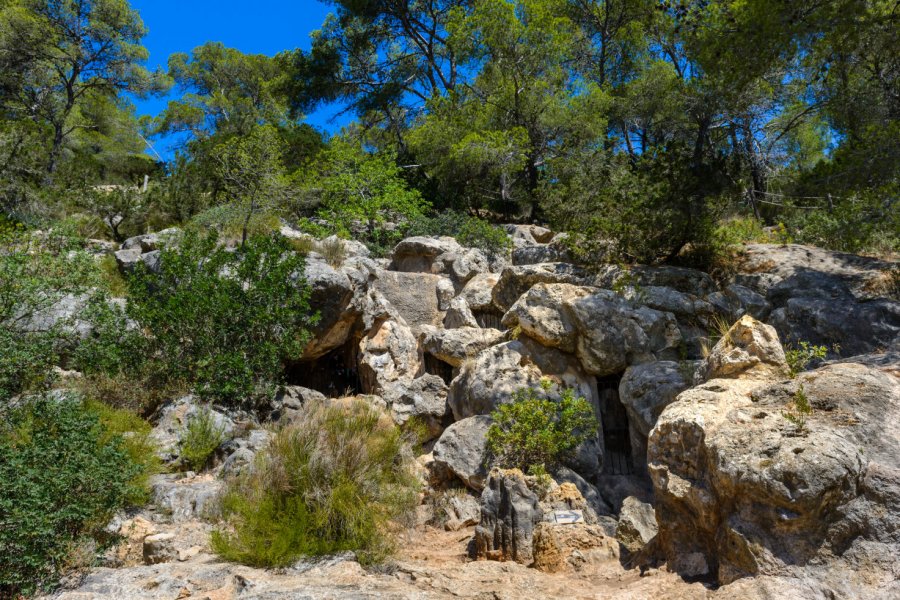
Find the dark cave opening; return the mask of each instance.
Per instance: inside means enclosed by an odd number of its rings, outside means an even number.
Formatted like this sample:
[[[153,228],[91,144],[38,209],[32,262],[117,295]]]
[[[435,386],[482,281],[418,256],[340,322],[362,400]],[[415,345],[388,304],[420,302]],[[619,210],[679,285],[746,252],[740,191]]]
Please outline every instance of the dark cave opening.
[[[334,398],[364,393],[358,369],[358,340],[352,338],[348,342],[336,349],[316,359],[291,363],[286,367],[286,384],[304,387],[318,391],[328,397]]]
[[[634,473],[634,465],[632,460],[628,418],[626,410],[619,397],[618,387],[622,377],[622,373],[596,379],[597,385],[601,415],[604,449],[603,474],[608,475],[630,475]]]
[[[449,364],[428,353],[424,353],[424,367],[426,373],[439,376],[448,386],[451,382],[454,375],[454,368]]]
[[[472,312],[479,327],[489,329],[507,330],[501,323],[503,315],[501,312],[493,310],[480,310]]]

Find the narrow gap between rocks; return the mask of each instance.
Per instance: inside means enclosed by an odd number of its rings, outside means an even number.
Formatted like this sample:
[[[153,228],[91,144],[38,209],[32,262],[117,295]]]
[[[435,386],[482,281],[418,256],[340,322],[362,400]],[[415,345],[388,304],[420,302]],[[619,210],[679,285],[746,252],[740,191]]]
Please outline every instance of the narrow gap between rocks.
[[[486,310],[480,311],[473,311],[473,315],[480,328],[495,329],[505,331],[507,328],[502,325],[501,322],[503,314],[494,311]]]
[[[619,397],[618,387],[622,377],[623,373],[597,378],[597,385],[601,415],[604,446],[603,475],[632,475],[634,471],[629,434],[629,424],[626,410]]]
[[[450,384],[453,378],[453,367],[443,361],[428,353],[424,353],[424,362],[425,372],[429,374],[439,376],[448,385]]]
[[[363,388],[358,369],[358,344],[352,336],[348,342],[317,359],[293,363],[287,366],[286,373],[286,384],[309,388],[318,391],[328,397],[334,398],[363,393]]]

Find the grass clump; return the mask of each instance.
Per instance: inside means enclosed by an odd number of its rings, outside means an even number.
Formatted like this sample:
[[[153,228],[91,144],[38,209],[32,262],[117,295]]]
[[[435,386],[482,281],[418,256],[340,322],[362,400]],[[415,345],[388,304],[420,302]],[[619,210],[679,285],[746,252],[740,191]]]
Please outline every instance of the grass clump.
[[[591,406],[583,397],[578,397],[571,388],[562,389],[558,398],[552,396],[552,386],[548,380],[543,380],[541,389],[528,388],[517,391],[512,403],[500,405],[491,415],[494,421],[487,433],[487,446],[495,465],[504,468],[517,468],[525,472],[532,471],[536,473],[559,464],[572,456],[579,445],[597,434],[598,423]]]
[[[186,432],[181,441],[180,454],[182,462],[192,470],[201,471],[209,461],[209,459],[225,439],[224,429],[217,424],[212,412],[207,409],[203,409],[189,417],[186,428]]]
[[[812,407],[801,384],[794,395],[791,405],[788,409],[782,412],[782,416],[796,427],[798,433],[805,432],[808,416],[812,414]]]
[[[97,546],[106,541],[103,528],[116,510],[146,497],[146,476],[148,472],[146,457],[136,457],[149,449],[142,447],[140,431],[147,431],[142,424],[136,438],[124,434],[137,424],[123,413],[106,411],[80,401],[77,397],[44,395],[29,398],[14,406],[3,407],[0,422],[0,597],[26,596],[49,588],[66,571],[91,559]]]
[[[212,548],[224,558],[253,566],[286,566],[306,555],[322,555],[353,550],[363,563],[380,562],[393,551],[392,529],[411,517],[417,503],[419,483],[412,470],[412,454],[409,441],[385,414],[360,399],[346,403],[326,405],[318,403],[308,405],[303,416],[277,434],[266,451],[261,452],[253,468],[230,481],[222,499],[223,528],[213,533]]]
[[[814,345],[801,340],[796,348],[785,348],[785,356],[791,378],[797,377],[796,375],[805,370],[810,363],[815,360],[821,360],[825,358],[827,354],[827,347]]]

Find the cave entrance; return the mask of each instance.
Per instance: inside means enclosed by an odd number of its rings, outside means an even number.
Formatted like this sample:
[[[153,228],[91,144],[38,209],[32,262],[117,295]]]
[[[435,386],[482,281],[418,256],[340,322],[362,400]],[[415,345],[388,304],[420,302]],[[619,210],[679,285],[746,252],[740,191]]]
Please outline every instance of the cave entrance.
[[[358,340],[351,338],[347,343],[316,359],[293,363],[287,366],[286,373],[286,380],[287,384],[313,389],[331,398],[335,398],[363,393],[362,383],[358,372]]]
[[[424,353],[424,364],[425,372],[429,374],[439,376],[448,385],[452,382],[454,369],[455,368],[447,363],[428,353]]]
[[[618,387],[622,377],[622,373],[597,379],[597,384],[604,442],[604,448],[603,475],[630,475],[634,473],[634,468],[631,453],[628,416],[626,410],[619,397]]]
[[[503,331],[507,329],[501,324],[503,314],[498,311],[490,309],[484,310],[473,311],[473,315],[479,327],[487,329],[495,329]]]

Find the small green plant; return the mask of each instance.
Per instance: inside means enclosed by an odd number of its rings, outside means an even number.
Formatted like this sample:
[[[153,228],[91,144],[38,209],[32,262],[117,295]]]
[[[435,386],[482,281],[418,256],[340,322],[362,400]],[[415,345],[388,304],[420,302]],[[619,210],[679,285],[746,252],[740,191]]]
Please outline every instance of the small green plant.
[[[347,251],[344,243],[340,238],[332,237],[318,243],[317,250],[325,259],[328,264],[335,268],[339,268],[347,256]]]
[[[266,450],[259,454],[254,467],[229,481],[222,500],[223,526],[212,535],[213,549],[225,559],[255,566],[285,566],[307,555],[322,555],[353,550],[364,564],[381,561],[393,551],[393,531],[398,524],[411,524],[418,501],[419,484],[412,467],[414,461],[409,441],[388,416],[363,400],[355,399],[338,404],[310,403],[304,407],[304,415],[279,432]]]
[[[217,425],[212,412],[208,409],[201,409],[200,411],[190,416],[187,423],[185,433],[181,440],[180,453],[182,462],[192,470],[199,471],[203,469],[213,454],[225,439],[224,429]]]
[[[802,371],[814,360],[821,360],[825,358],[827,354],[827,348],[824,346],[817,346],[805,341],[800,341],[797,348],[789,348],[785,349],[785,355],[789,370],[790,376],[793,378]]]
[[[791,407],[782,412],[782,416],[790,422],[794,424],[798,433],[802,432],[806,429],[807,419],[812,412],[812,408],[806,395],[803,387],[801,384],[793,397]]]
[[[528,474],[534,478],[536,489],[539,499],[543,500],[549,493],[554,483],[553,479],[547,471],[544,464],[532,464],[528,470]]]
[[[124,431],[131,425],[118,417],[112,423],[107,413],[101,414],[75,397],[43,395],[25,399],[14,407],[0,406],[0,558],[0,596],[14,598],[49,589],[70,565],[77,564],[91,544],[104,542],[103,528],[114,512],[146,496],[145,464],[133,458],[138,447],[130,447]]]
[[[621,264],[619,266],[621,271],[612,284],[612,290],[621,296],[639,304],[645,302],[647,296],[646,292],[640,284],[640,280],[627,265]]]
[[[598,424],[591,405],[582,397],[576,396],[574,390],[567,388],[555,393],[550,380],[543,380],[541,389],[527,388],[516,391],[512,403],[500,405],[491,415],[494,421],[487,433],[487,446],[494,464],[502,468],[518,468],[527,472],[532,466],[546,468],[557,465],[571,457],[579,445],[597,434]]]

